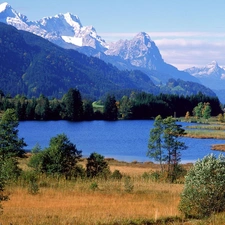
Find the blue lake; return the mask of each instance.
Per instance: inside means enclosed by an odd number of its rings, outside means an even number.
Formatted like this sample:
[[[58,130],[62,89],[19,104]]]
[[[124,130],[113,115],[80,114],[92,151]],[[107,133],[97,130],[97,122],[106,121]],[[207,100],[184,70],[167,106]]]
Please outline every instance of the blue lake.
[[[25,148],[30,151],[38,142],[42,148],[48,147],[50,139],[58,134],[66,134],[70,141],[75,144],[78,150],[82,150],[83,157],[89,156],[92,152],[96,152],[106,157],[111,157],[120,160],[130,162],[135,160],[140,162],[151,161],[146,155],[150,130],[153,126],[154,121],[150,120],[134,120],[130,121],[118,121],[114,122],[102,121],[75,122],[61,121],[49,121],[45,122],[35,121],[30,121],[20,122],[18,129],[19,129],[19,137],[23,137],[28,146]],[[218,155],[221,153],[219,152],[211,150],[211,145],[224,143],[225,140],[205,139],[181,138],[181,141],[185,142],[189,149],[182,151],[182,162],[193,162],[211,153]],[[184,129],[188,123],[181,123]]]

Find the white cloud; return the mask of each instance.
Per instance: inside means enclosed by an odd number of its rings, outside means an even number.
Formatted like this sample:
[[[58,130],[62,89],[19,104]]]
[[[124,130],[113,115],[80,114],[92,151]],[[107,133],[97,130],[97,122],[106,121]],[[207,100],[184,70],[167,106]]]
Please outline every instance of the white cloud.
[[[220,32],[216,33],[204,32],[147,32],[151,38],[156,44],[159,49],[164,61],[175,66],[181,70],[194,66],[204,66],[214,60],[217,61],[220,66],[225,66],[225,33]],[[117,41],[120,39],[131,39],[138,33],[101,33],[100,35],[107,41]]]

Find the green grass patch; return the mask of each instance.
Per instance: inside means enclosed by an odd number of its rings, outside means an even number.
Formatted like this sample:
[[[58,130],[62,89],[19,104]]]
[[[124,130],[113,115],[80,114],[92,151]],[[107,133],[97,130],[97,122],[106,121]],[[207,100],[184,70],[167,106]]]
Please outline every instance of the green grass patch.
[[[96,101],[92,103],[93,109],[95,112],[98,111],[102,112],[103,114],[104,107],[103,103],[100,101]]]
[[[200,129],[189,129],[191,130],[186,130],[186,135],[184,136],[193,138],[210,139],[225,139],[225,134],[224,130],[216,130]]]

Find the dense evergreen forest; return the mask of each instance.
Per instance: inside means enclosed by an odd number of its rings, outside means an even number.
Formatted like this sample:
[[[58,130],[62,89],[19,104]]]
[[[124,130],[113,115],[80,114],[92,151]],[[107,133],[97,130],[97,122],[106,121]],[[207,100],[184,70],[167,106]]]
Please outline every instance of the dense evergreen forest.
[[[211,115],[216,116],[222,113],[221,105],[217,97],[212,97],[204,95],[200,93],[196,95],[184,96],[164,94],[155,95],[143,92],[133,92],[118,99],[113,95],[108,94],[104,99],[100,100],[94,106],[92,101],[82,98],[79,90],[71,88],[61,99],[55,99],[57,98],[50,99],[42,94],[37,98],[28,99],[25,95],[18,95],[13,98],[5,96],[1,90],[0,95],[0,110],[5,111],[10,108],[14,108],[20,121],[25,120],[67,120],[72,121],[95,120],[106,120],[129,119],[153,119],[158,115],[165,117],[169,116],[184,117],[188,111],[189,115],[193,115],[193,110],[200,102],[209,104],[211,108]]]

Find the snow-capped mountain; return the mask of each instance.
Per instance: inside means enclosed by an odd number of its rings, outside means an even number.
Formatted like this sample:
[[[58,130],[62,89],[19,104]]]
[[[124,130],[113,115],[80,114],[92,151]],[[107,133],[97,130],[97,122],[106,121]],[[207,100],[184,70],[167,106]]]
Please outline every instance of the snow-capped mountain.
[[[103,52],[106,48],[106,44],[104,40],[99,36],[97,34],[96,30],[91,26],[83,26],[78,16],[73,15],[69,13],[61,14],[56,15],[52,17],[46,17],[38,21],[28,21],[27,17],[19,13],[15,10],[6,2],[1,4],[0,5],[0,21],[16,27],[18,29],[28,31],[49,40],[50,41],[65,48],[73,48],[73,46],[89,46]]]
[[[189,73],[193,76],[199,79],[202,84],[208,87],[214,91],[223,103],[224,101],[225,103],[225,91],[223,91],[225,86],[225,68],[220,67],[216,61],[213,61],[204,67],[198,68],[199,67],[194,67],[186,69],[185,71]]]
[[[164,61],[159,51],[154,42],[153,42],[148,34],[144,32],[142,32],[138,34],[131,40],[121,40],[115,43],[110,43],[109,48],[105,53],[108,55],[119,56],[124,59],[129,61],[132,65],[139,67],[157,70],[160,64],[164,63]]]
[[[194,67],[186,69],[185,71],[196,77],[200,78],[208,78],[212,79],[225,80],[225,69],[219,66],[217,62],[216,61],[212,61],[212,62],[204,67],[198,68],[199,67]]]
[[[150,78],[156,83],[166,83],[171,78],[180,79],[188,81],[199,82],[197,76],[192,76],[186,71],[180,71],[175,67],[164,62],[159,50],[148,34],[142,32],[138,34],[131,40],[121,40],[115,43],[106,43],[97,33],[94,27],[90,26],[83,26],[78,16],[74,15],[70,13],[60,14],[50,17],[43,18],[38,21],[29,21],[27,17],[14,10],[7,2],[0,4],[0,22],[3,22],[12,25],[18,29],[28,31],[44,38],[64,48],[70,48],[75,49],[90,56],[91,55],[99,58],[116,66],[121,69],[138,69],[149,75]]]
[[[121,40],[115,43],[110,43],[108,50],[105,51],[105,54],[112,56],[116,56],[121,58],[125,60],[137,68],[148,74],[155,83],[161,82],[163,83],[167,82],[170,78],[181,79],[187,81],[199,82],[198,79],[183,71],[179,71],[176,67],[166,63],[163,59],[158,48],[154,42],[147,33],[141,32],[136,35],[133,39],[129,40]]]
[[[0,4],[0,21],[17,27],[19,29],[26,29],[30,26],[27,23],[28,20],[27,17],[21,14],[16,12],[9,4],[5,2],[5,3]]]
[[[189,73],[193,76],[198,78],[201,82],[203,85],[207,85],[209,87],[213,89],[221,89],[222,86],[221,85],[222,83],[225,84],[225,69],[219,66],[217,62],[216,61],[212,61],[212,62],[204,67],[198,68],[199,67],[194,67],[186,69],[185,71]]]

